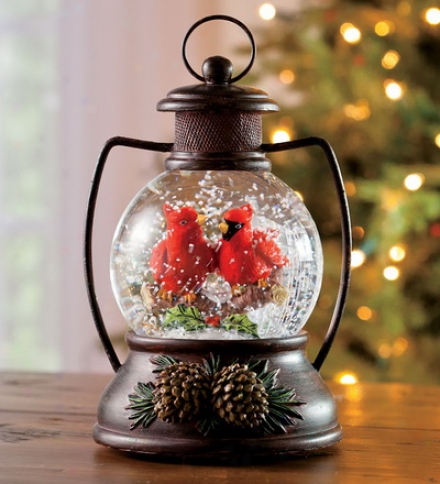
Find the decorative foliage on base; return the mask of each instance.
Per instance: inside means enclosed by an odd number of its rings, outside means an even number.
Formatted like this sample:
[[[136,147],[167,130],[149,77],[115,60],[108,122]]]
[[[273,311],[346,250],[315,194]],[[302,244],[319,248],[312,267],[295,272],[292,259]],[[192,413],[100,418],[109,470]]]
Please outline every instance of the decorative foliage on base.
[[[138,427],[147,428],[158,418],[166,422],[175,424],[193,422],[201,434],[208,435],[221,426],[227,425],[232,428],[259,431],[265,434],[286,433],[288,426],[294,426],[297,419],[304,419],[295,408],[306,403],[298,400],[294,389],[276,385],[276,380],[279,370],[267,371],[267,360],[256,360],[245,363],[234,362],[223,367],[220,363],[220,358],[212,355],[209,361],[205,360],[201,364],[179,361],[170,356],[160,355],[152,361],[157,366],[155,382],[138,383],[133,394],[128,395],[130,403],[125,409],[131,410],[132,430]]]

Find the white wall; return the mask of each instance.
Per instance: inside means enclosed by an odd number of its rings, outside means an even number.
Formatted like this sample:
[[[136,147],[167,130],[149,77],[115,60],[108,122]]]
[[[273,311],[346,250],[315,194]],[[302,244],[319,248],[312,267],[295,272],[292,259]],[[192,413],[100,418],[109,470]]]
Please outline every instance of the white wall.
[[[65,258],[63,272],[69,274],[63,294],[63,306],[65,313],[62,337],[64,369],[71,371],[109,371],[109,365],[97,340],[85,295],[81,262],[81,254],[78,250],[82,243],[83,211],[77,209],[85,201],[94,163],[103,142],[111,136],[120,135],[157,141],[173,141],[174,114],[156,112],[156,103],[173,88],[198,82],[188,74],[181,59],[181,47],[184,36],[191,25],[204,16],[221,13],[236,17],[251,27],[263,21],[258,17],[258,6],[263,2],[220,0],[215,1],[187,0],[182,2],[147,0],[93,0],[65,0],[69,13],[65,16],[62,29],[66,51],[63,57],[63,71],[69,74],[62,84],[65,119],[63,123],[65,157],[64,158],[66,192],[74,194],[66,204],[62,217],[70,222],[63,234],[69,257]],[[122,211],[137,191],[153,176],[161,170],[162,155],[138,153],[122,148],[113,151],[105,176],[96,218],[95,268],[100,305],[110,334],[123,334],[126,325],[112,296],[108,274],[108,255],[111,238]],[[210,22],[194,33],[188,43],[188,57],[194,64],[194,69],[199,70],[197,63],[214,54],[226,55],[235,63],[235,47],[248,41],[243,32],[235,25],[221,22]],[[237,59],[237,70],[248,58]]]
[[[198,82],[188,74],[181,59],[181,46],[185,33],[194,22],[207,15],[221,13],[236,17],[252,28],[262,22],[257,13],[261,1],[251,0],[180,0],[59,0],[58,27],[58,88],[59,101],[58,140],[53,141],[58,150],[56,168],[47,181],[60,186],[57,219],[51,226],[56,240],[54,258],[57,262],[58,278],[56,294],[47,294],[47,304],[55,296],[54,307],[58,307],[58,316],[49,322],[45,341],[35,348],[41,356],[34,365],[35,370],[44,369],[45,347],[60,350],[59,362],[53,370],[76,371],[110,371],[110,366],[99,343],[90,313],[84,284],[82,247],[86,204],[91,178],[100,149],[108,138],[118,135],[155,141],[173,142],[174,114],[156,112],[156,103],[173,88]],[[111,292],[109,277],[109,250],[113,232],[124,208],[138,190],[162,169],[162,155],[117,148],[112,153],[105,173],[96,216],[94,254],[97,290],[104,318],[111,334],[123,334],[126,326]],[[235,47],[246,42],[246,37],[236,25],[211,22],[192,37],[188,45],[188,56],[196,69],[208,55],[220,54],[229,57],[239,68],[247,58],[235,60]],[[19,364],[0,358],[0,365],[7,369],[22,369]],[[275,5],[291,5],[292,1],[280,0]]]
[[[85,207],[92,173],[101,147],[108,138],[119,135],[156,141],[173,141],[173,115],[158,113],[155,105],[172,88],[192,82],[180,60],[180,46],[187,28],[194,20],[209,13],[205,2],[187,1],[184,9],[172,1],[98,0],[66,0],[66,14],[62,21],[62,114],[64,193],[70,194],[63,204],[61,227],[66,257],[62,258],[63,273],[67,275],[63,283],[62,302],[63,315],[61,340],[64,369],[73,371],[108,370],[109,366],[98,343],[85,293],[82,266],[82,247]],[[123,210],[137,191],[150,179],[161,171],[163,156],[117,147],[111,154],[104,177],[96,214],[94,263],[98,296],[106,324],[111,334],[122,334],[125,330],[125,323],[112,296],[109,279],[109,248],[114,230]],[[207,39],[207,43],[214,43],[215,39]]]

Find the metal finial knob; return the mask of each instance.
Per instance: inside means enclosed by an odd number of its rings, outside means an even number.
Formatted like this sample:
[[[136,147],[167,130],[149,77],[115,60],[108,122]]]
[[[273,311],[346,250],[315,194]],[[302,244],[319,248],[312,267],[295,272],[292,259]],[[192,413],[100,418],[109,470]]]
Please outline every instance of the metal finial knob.
[[[220,56],[212,56],[205,60],[202,66],[202,71],[203,77],[206,83],[216,85],[229,84],[231,81],[233,66],[230,60],[224,57]]]

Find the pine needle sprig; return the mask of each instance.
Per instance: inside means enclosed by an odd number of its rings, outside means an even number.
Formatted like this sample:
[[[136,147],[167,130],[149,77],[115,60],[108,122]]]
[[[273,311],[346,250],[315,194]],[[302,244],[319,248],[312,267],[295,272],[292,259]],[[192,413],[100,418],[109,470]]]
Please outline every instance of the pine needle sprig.
[[[220,358],[218,355],[216,356],[210,352],[210,356],[208,360],[204,359],[203,361],[203,365],[208,375],[211,377],[219,370],[220,366]]]
[[[204,437],[211,433],[215,431],[221,427],[222,423],[220,419],[214,415],[210,414],[211,415],[206,415],[196,423],[196,428]]]
[[[165,355],[158,355],[151,360],[153,364],[157,365],[157,369],[153,370],[153,373],[160,373],[166,366],[180,362],[177,359],[171,356]]]
[[[261,426],[264,433],[268,434],[272,434],[278,431],[287,433],[286,426],[292,426],[296,424],[296,419],[303,420],[303,416],[298,411],[293,408],[291,408],[306,404],[296,399],[296,393],[294,389],[283,386],[276,386],[276,382],[279,371],[278,369],[258,375],[265,387],[268,397],[268,413]]]
[[[139,382],[135,388],[135,393],[129,395],[130,404],[125,408],[133,411],[129,418],[133,422],[130,428],[132,430],[140,426],[143,428],[147,428],[154,422],[157,417],[154,411],[153,396],[154,384],[150,382],[146,384]]]
[[[306,404],[305,403],[294,399],[296,396],[295,390],[281,386],[280,387],[267,388],[268,396],[268,415],[265,422],[263,424],[263,430],[267,432],[267,428],[272,434],[274,427],[283,433],[287,432],[286,426],[291,426],[296,425],[296,419],[303,420],[303,417],[294,407]]]
[[[270,389],[274,389],[274,387],[276,383],[276,379],[279,372],[278,368],[269,372],[265,372],[265,373],[259,375],[259,376],[267,390]]]
[[[264,375],[267,371],[268,360],[258,360],[252,359],[247,362],[247,363],[249,370],[254,371],[258,376],[259,374],[261,379],[261,375]]]

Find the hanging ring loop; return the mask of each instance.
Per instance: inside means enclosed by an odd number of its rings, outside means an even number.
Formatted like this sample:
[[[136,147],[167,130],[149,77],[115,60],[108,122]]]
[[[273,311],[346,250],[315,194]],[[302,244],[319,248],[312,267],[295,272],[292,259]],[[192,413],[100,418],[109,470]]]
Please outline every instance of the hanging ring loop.
[[[191,74],[194,77],[200,81],[205,81],[205,79],[193,69],[189,63],[186,53],[186,48],[189,37],[196,28],[205,23],[216,20],[224,20],[238,25],[247,35],[251,45],[251,54],[249,62],[246,68],[238,75],[232,78],[229,82],[233,83],[243,78],[250,70],[254,62],[256,53],[256,45],[252,34],[248,27],[240,21],[232,17],[225,15],[210,15],[196,22],[188,31],[184,39],[182,47],[182,55],[184,63],[187,69]]]

